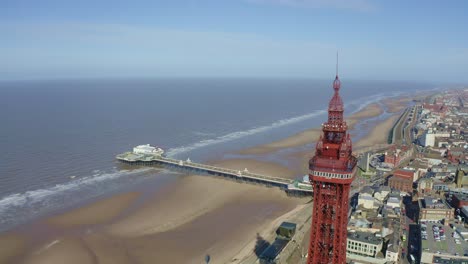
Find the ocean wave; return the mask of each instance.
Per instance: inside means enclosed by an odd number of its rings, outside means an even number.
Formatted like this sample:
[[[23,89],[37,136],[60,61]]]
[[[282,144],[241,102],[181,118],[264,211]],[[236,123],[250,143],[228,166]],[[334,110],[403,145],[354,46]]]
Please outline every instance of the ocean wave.
[[[202,132],[196,131],[191,133],[195,134],[194,135],[203,137],[214,136],[215,134],[216,133]]]
[[[269,125],[258,127],[243,131],[238,131],[214,138],[202,140],[192,144],[184,146],[169,149],[166,154],[171,157],[197,149],[208,146],[227,142],[267,131],[309,119],[327,113],[327,109],[322,109],[306,114],[277,121]],[[370,104],[378,102],[386,98],[399,96],[405,92],[396,91],[390,94],[386,93],[382,93],[362,98],[357,99],[345,104],[346,107],[355,106],[355,109],[349,114],[353,114],[361,110]]]
[[[70,192],[81,189],[82,187],[93,186],[99,183],[134,174],[143,173],[153,169],[149,168],[141,168],[143,169],[131,170],[125,170],[108,173],[104,173],[93,176],[89,176],[78,178],[66,183],[59,184],[46,188],[32,190],[20,193],[11,194],[4,197],[0,198],[0,216],[9,211],[16,208],[21,208],[34,205],[35,204],[41,204],[47,202],[47,200],[53,199]],[[0,223],[4,220],[0,219]]]
[[[314,112],[290,118],[277,121],[269,125],[258,127],[243,131],[238,131],[234,132],[221,136],[211,139],[202,140],[193,144],[185,146],[169,149],[167,153],[168,156],[173,157],[179,154],[184,153],[200,148],[216,144],[223,143],[237,139],[256,134],[268,131],[274,129],[302,121],[324,114],[328,111],[325,110],[316,110]]]
[[[409,92],[399,91],[395,91],[389,94],[387,93],[382,93],[362,98],[356,99],[347,104],[345,104],[345,107],[352,106],[358,106],[349,114],[353,114],[356,113],[360,111],[369,105],[373,103],[377,103],[383,100],[384,99],[396,97],[397,97]]]

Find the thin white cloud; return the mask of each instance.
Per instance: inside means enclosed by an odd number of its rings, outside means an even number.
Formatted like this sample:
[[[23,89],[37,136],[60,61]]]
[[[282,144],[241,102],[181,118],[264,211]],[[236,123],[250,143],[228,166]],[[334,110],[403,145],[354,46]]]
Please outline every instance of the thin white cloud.
[[[364,12],[373,11],[377,9],[374,1],[368,0],[245,0],[252,3],[279,5],[294,7],[303,8],[317,8],[340,9],[346,9],[360,11]]]
[[[336,50],[335,45],[319,42],[282,39],[252,34],[221,32],[189,31],[156,27],[145,27],[120,24],[52,23],[17,24],[14,28],[0,25],[0,34],[8,37],[10,43],[0,43],[0,58],[7,62],[8,67],[5,71],[19,74],[26,71],[50,73],[70,72],[87,74],[91,72],[99,72],[134,74],[161,76],[181,75],[198,76],[222,75],[227,76],[245,76],[280,75],[307,76],[313,72],[320,76],[324,74],[323,60],[333,64],[333,55]],[[2,70],[0,63],[0,79]]]

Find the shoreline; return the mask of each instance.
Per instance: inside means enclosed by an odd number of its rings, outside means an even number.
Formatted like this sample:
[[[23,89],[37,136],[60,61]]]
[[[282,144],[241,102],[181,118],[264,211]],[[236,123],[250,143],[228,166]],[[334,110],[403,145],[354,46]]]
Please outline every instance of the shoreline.
[[[167,261],[176,254],[177,244],[189,240],[193,249],[186,247],[188,257],[175,260],[187,263],[194,258],[202,260],[204,250],[217,252],[212,254],[213,259],[231,261],[233,256],[240,254],[249,255],[248,248],[255,244],[256,233],[267,234],[277,227],[273,224],[286,217],[299,208],[307,208],[305,199],[289,198],[278,189],[232,182],[212,177],[201,176],[183,176],[178,182],[151,196],[129,215],[119,219],[119,214],[133,205],[140,194],[136,192],[119,194],[92,202],[82,207],[71,209],[57,216],[48,216],[32,222],[35,228],[50,228],[59,230],[36,244],[31,242],[31,238],[17,233],[18,228],[0,234],[0,245],[4,243],[10,245],[7,253],[0,251],[0,263],[17,258],[23,263],[56,263],[64,257],[64,252],[76,257],[76,262],[72,261],[67,263],[92,263],[93,256],[116,263],[128,263],[134,258],[143,263],[153,263],[149,260],[154,259],[155,249],[135,249],[149,243],[157,246],[160,253],[167,253]],[[248,167],[250,171],[278,176],[291,178],[303,172],[303,162],[286,166],[274,163],[241,158],[213,161],[212,164],[238,169]],[[320,130],[314,128],[265,145],[251,147],[238,153],[242,155],[252,155],[267,156],[282,149],[299,147],[317,140]],[[383,114],[383,109],[377,104],[371,104],[346,119],[351,128],[361,121]],[[361,142],[371,139],[369,143],[361,143],[363,147],[379,141],[379,137],[388,126],[390,118],[397,115],[398,111],[369,131],[370,136],[354,143],[357,148]],[[290,160],[306,159],[312,154],[313,150],[295,152],[287,155]],[[402,100],[392,104],[392,111],[401,107],[406,101]],[[135,252],[125,257],[121,251],[134,248]],[[202,241],[196,242],[192,236],[204,235]],[[217,236],[207,231],[213,228],[222,235]],[[249,215],[245,218],[239,218],[239,215]],[[195,231],[193,225],[203,231]],[[157,260],[164,261],[164,257]]]
[[[313,143],[318,140],[321,133],[321,128],[312,128],[307,130],[303,131],[282,139],[265,144],[251,147],[237,152],[236,154],[245,155],[259,155],[266,154],[280,150],[280,149],[297,147]],[[366,119],[376,117],[384,113],[384,111],[377,103],[373,103],[368,105],[359,111],[345,118],[348,125],[348,130],[350,131],[360,122]]]

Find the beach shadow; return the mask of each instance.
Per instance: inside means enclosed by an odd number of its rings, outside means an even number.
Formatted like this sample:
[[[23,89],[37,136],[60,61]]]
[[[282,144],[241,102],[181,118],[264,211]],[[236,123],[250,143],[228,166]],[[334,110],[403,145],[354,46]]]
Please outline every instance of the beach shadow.
[[[270,243],[267,241],[261,236],[257,232],[256,243],[254,250],[254,254],[255,253],[257,257],[261,257],[260,256],[266,248],[270,246]]]

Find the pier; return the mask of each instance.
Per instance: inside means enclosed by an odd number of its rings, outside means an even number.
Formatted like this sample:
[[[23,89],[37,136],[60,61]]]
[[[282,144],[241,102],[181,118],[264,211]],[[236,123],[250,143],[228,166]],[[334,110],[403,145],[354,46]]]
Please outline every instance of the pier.
[[[276,187],[285,191],[288,195],[301,197],[304,196],[312,196],[312,188],[310,184],[297,180],[268,176],[256,173],[250,172],[247,169],[243,170],[236,170],[224,168],[193,162],[189,159],[185,160],[186,161],[174,159],[157,154],[152,154],[129,152],[127,152],[116,156],[117,160],[125,164],[143,166],[162,166],[171,169],[193,172],[193,173],[217,176],[236,181],[263,185],[269,187]]]

